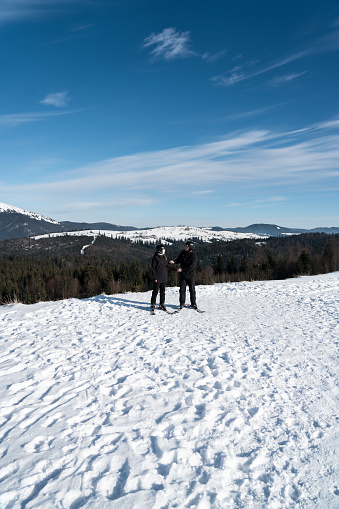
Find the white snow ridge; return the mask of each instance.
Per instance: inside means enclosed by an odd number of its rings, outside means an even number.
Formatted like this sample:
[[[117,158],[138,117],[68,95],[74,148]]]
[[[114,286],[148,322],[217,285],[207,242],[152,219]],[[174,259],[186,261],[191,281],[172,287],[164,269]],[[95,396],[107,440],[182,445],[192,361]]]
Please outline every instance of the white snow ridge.
[[[16,213],[28,216],[29,217],[36,220],[48,222],[54,224],[59,224],[58,222],[52,219],[45,216],[16,207],[2,203],[0,203],[0,213],[7,212],[12,213]]]
[[[339,272],[329,275],[281,281],[197,286],[198,305],[207,312],[201,314],[187,308],[172,316],[158,310],[155,316],[149,314],[150,292],[97,297],[83,300],[71,300],[25,306],[18,304],[0,307],[0,384],[1,390],[0,437],[0,508],[86,509],[259,508],[301,508],[334,509],[339,507],[338,454],[338,327]],[[178,306],[178,288],[167,288],[167,305],[171,311]]]
[[[204,242],[219,241],[230,241],[242,239],[255,239],[262,240],[267,238],[267,236],[259,235],[252,233],[242,233],[232,232],[227,230],[223,231],[214,231],[210,228],[177,226],[171,227],[157,227],[149,229],[126,231],[98,230],[84,230],[53,233],[40,235],[33,237],[36,240],[52,237],[71,236],[87,236],[100,235],[112,238],[127,238],[134,242],[142,242],[159,243],[159,241],[165,244],[170,244],[170,241],[184,241],[188,239],[197,238]]]

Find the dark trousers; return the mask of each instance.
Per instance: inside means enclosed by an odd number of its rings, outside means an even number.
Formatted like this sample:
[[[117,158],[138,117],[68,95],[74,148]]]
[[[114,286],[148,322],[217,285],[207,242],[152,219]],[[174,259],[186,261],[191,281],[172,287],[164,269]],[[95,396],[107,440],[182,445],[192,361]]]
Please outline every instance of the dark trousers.
[[[164,305],[165,303],[165,293],[166,283],[153,282],[153,290],[151,298],[151,306],[154,307],[155,307],[156,303],[156,299],[160,288],[160,305]]]
[[[190,287],[189,288],[191,305],[193,306],[196,305],[196,301],[195,282],[195,278],[191,279],[180,279],[179,301],[181,307],[185,304],[186,296],[186,286]]]

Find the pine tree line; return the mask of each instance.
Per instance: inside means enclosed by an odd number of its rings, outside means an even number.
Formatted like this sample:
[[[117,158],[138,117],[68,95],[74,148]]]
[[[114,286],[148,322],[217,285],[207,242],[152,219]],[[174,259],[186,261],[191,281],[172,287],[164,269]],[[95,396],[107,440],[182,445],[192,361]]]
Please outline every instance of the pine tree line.
[[[85,256],[75,255],[42,257],[25,255],[12,255],[0,256],[0,303],[21,302],[27,304],[43,301],[51,301],[70,298],[86,298],[103,293],[109,294],[122,293],[128,291],[149,291],[152,287],[152,278],[150,264],[155,245],[149,246],[141,245],[139,250],[135,243],[132,250],[135,254],[135,259],[121,262],[111,261],[107,249],[103,251],[90,248]],[[229,242],[201,243],[196,238],[196,249],[198,260],[196,284],[213,284],[217,282],[229,282],[259,280],[282,279],[304,275],[320,274],[339,270],[339,235],[315,234],[306,234],[285,238],[271,238],[263,242],[258,242],[251,240],[241,240]],[[175,259],[182,248],[182,243],[176,243],[168,246],[167,253],[169,259]],[[168,286],[178,285],[178,274],[170,270]]]

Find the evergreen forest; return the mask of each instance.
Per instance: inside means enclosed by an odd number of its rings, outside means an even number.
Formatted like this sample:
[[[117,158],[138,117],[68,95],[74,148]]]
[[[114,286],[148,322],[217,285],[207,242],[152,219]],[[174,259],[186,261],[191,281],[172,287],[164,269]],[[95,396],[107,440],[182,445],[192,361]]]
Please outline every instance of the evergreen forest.
[[[0,305],[18,302],[26,304],[72,298],[87,298],[100,294],[113,294],[131,291],[147,291],[152,289],[151,261],[155,248],[153,243],[134,243],[127,239],[112,239],[101,236],[81,254],[82,247],[91,243],[91,237],[80,237],[67,236],[55,238],[47,238],[36,241],[30,238],[6,240],[0,241]],[[339,270],[339,234],[308,233],[286,237],[272,237],[260,242],[250,239],[221,242],[202,243],[199,239],[194,239],[198,258],[196,284],[210,285],[216,283],[293,278],[304,275],[312,275],[331,272]],[[175,260],[184,246],[182,242],[174,242],[166,248],[167,258]],[[178,282],[178,274],[169,270],[168,286],[176,286]]]

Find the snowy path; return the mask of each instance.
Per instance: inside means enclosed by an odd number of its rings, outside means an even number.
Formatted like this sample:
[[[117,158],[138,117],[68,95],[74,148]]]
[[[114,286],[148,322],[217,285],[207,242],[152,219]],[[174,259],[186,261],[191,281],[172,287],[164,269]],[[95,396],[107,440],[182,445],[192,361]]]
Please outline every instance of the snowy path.
[[[81,254],[84,255],[85,253],[85,249],[86,249],[95,243],[95,242],[97,238],[97,236],[94,236],[92,242],[89,244],[83,246],[81,250]]]
[[[241,508],[305,508],[334,509],[339,507],[338,450],[338,402],[339,272],[331,275],[276,282],[225,284],[197,287],[198,302],[205,314],[188,309],[172,316],[160,311],[154,317],[149,314],[150,293],[128,294],[23,306],[15,305],[0,308],[0,508],[102,509]],[[178,289],[167,289],[167,304],[170,310],[177,306]]]

